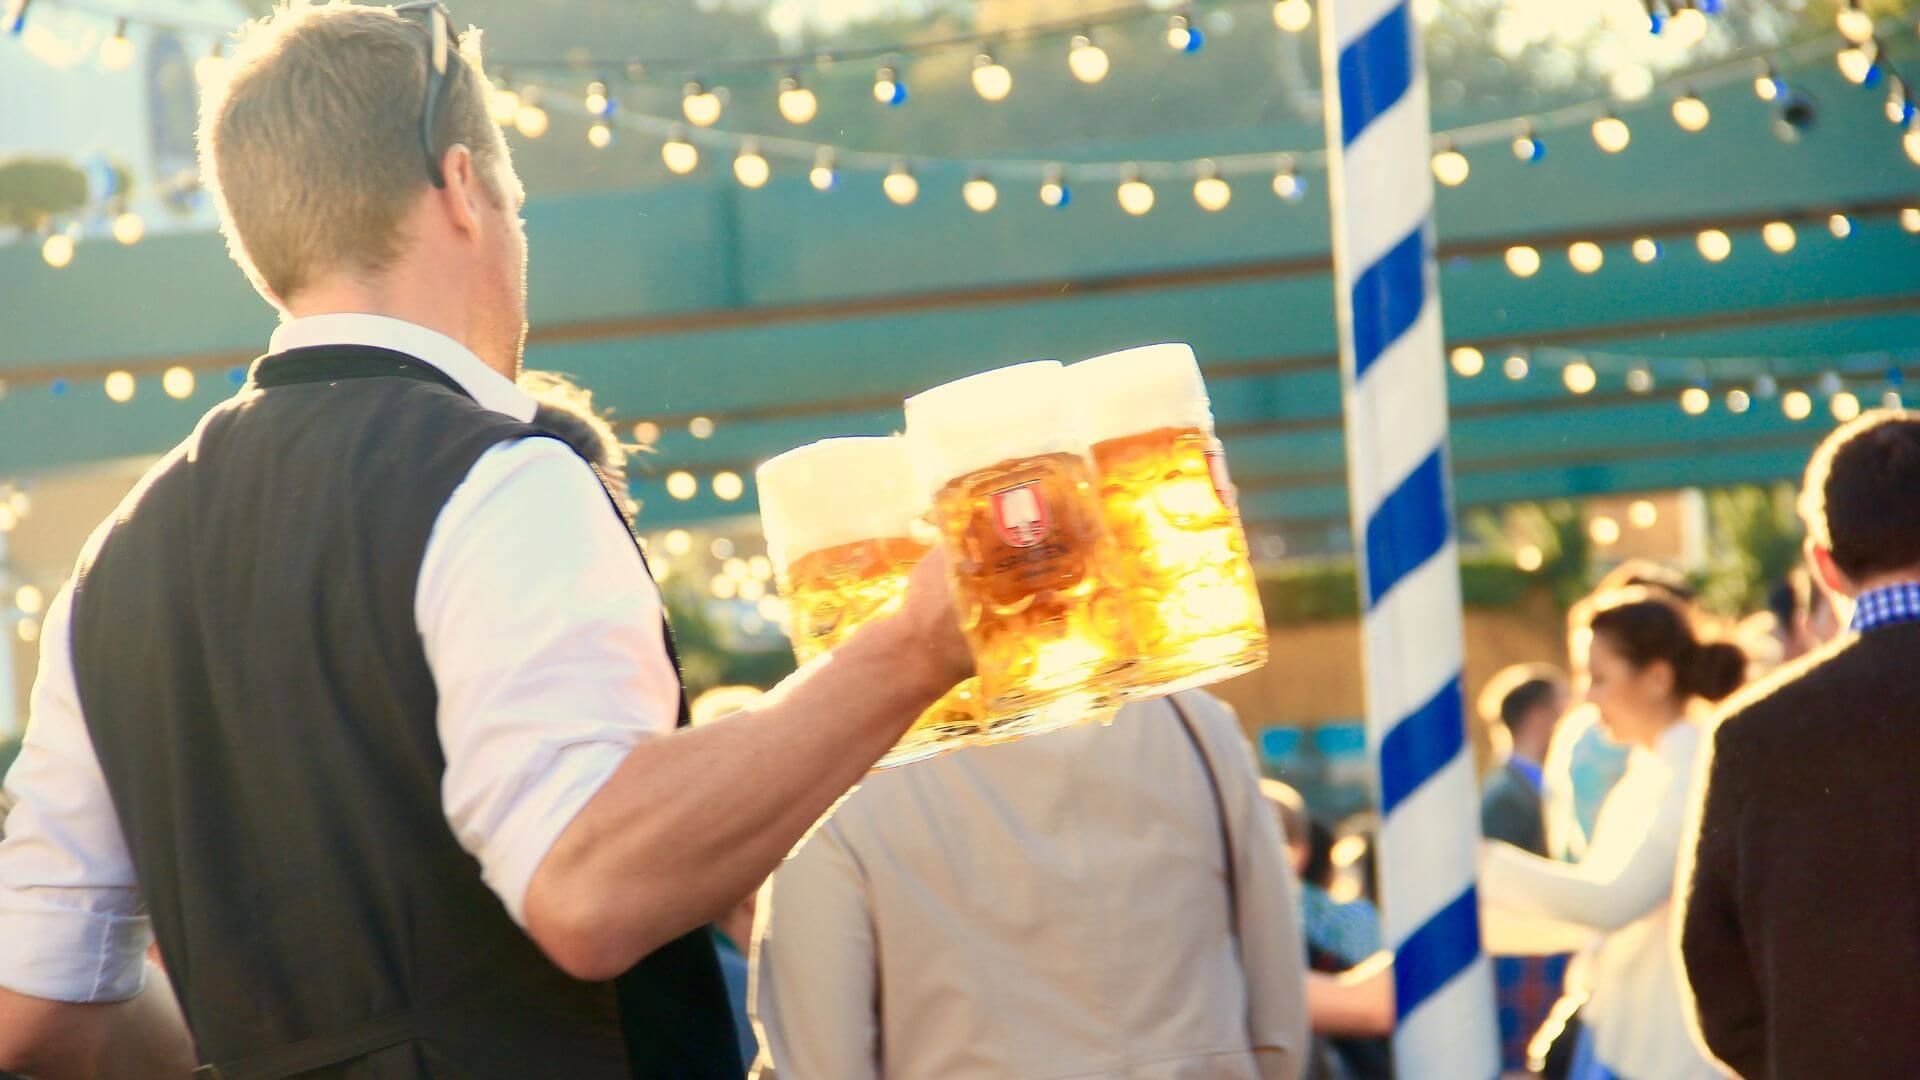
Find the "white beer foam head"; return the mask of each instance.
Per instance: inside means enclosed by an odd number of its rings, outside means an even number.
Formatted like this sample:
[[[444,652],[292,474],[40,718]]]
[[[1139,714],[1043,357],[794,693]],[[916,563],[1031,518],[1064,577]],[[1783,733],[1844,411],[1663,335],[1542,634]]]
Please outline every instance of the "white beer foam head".
[[[834,438],[804,445],[761,464],[755,473],[763,528],[771,560],[784,569],[794,559],[825,549],[859,541],[911,536],[914,522],[926,511],[927,501],[913,471],[904,438],[893,436]]]
[[[1094,443],[1165,428],[1196,428],[1211,434],[1213,421],[1207,390],[1192,347],[1183,343],[1164,343],[1123,350],[1084,360],[1065,369],[1069,395],[1082,419],[1086,441]]]
[[[1056,361],[1038,361],[997,369],[938,386],[908,398],[905,403],[906,428],[915,469],[925,492],[936,493],[954,479],[1008,460],[1057,453],[1086,454],[1085,440],[1071,416],[1063,365]]]

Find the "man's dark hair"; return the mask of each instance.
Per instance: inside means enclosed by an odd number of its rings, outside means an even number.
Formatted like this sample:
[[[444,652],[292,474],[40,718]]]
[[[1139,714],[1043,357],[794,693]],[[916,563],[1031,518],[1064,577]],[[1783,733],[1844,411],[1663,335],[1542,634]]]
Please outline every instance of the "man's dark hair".
[[[1481,692],[1478,702],[1478,710],[1484,722],[1490,724],[1497,719],[1511,731],[1516,731],[1520,723],[1536,708],[1552,701],[1566,684],[1566,679],[1559,669],[1543,664],[1517,664],[1501,670],[1491,678]]]
[[[1920,566],[1920,413],[1897,410],[1874,410],[1832,432],[1815,452],[1809,464],[1801,497],[1801,515],[1815,543],[1831,552],[1837,568],[1855,581]]]
[[[1500,704],[1500,719],[1511,730],[1516,729],[1532,711],[1553,701],[1558,689],[1556,682],[1542,678],[1534,678],[1522,683],[1507,694]]]

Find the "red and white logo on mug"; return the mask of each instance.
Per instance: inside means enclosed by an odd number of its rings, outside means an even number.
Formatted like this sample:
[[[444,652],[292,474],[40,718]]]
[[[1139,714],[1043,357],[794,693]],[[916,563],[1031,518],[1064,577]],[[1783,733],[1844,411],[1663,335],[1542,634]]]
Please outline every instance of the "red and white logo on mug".
[[[1010,547],[1025,548],[1037,545],[1049,535],[1051,528],[1051,514],[1038,482],[1034,481],[992,493],[990,499],[996,530],[1002,541]]]

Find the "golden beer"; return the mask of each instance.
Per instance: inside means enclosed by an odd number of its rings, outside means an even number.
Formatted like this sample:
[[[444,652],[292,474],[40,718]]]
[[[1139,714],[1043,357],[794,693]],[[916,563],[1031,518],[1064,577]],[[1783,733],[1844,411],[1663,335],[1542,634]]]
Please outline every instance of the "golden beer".
[[[839,646],[859,625],[897,612],[904,600],[910,571],[931,547],[910,535],[922,502],[899,439],[831,439],[797,449],[765,463],[757,473],[765,531],[780,593],[786,602],[795,657],[803,664]],[[875,768],[884,768],[930,757],[968,742],[983,731],[974,680],[967,680],[922,714]]]
[[[1135,672],[1137,692],[1156,696],[1229,678],[1264,665],[1268,653],[1265,621],[1223,451],[1213,434],[1211,411],[1198,365],[1186,345],[1158,345],[1107,355],[1067,368],[1075,400],[1081,403],[1097,472],[1104,524],[1126,556],[1113,570],[1143,660]]]
[[[908,436],[922,480],[934,494],[934,516],[948,560],[956,610],[976,661],[989,741],[1013,738],[1107,717],[1122,702],[1136,652],[1121,593],[1108,579],[1116,551],[1101,522],[1091,466],[1071,425],[1060,423],[1062,367],[1050,362],[1003,369],[937,388],[907,401]]]

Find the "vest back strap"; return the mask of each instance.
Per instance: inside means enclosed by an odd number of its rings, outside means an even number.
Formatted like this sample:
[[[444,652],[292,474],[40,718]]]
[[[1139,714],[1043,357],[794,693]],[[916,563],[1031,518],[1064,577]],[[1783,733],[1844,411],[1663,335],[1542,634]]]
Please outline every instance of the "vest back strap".
[[[374,1018],[338,1031],[283,1045],[233,1062],[209,1064],[194,1070],[194,1080],[278,1080],[349,1061],[414,1039],[417,1035],[410,1010]]]

